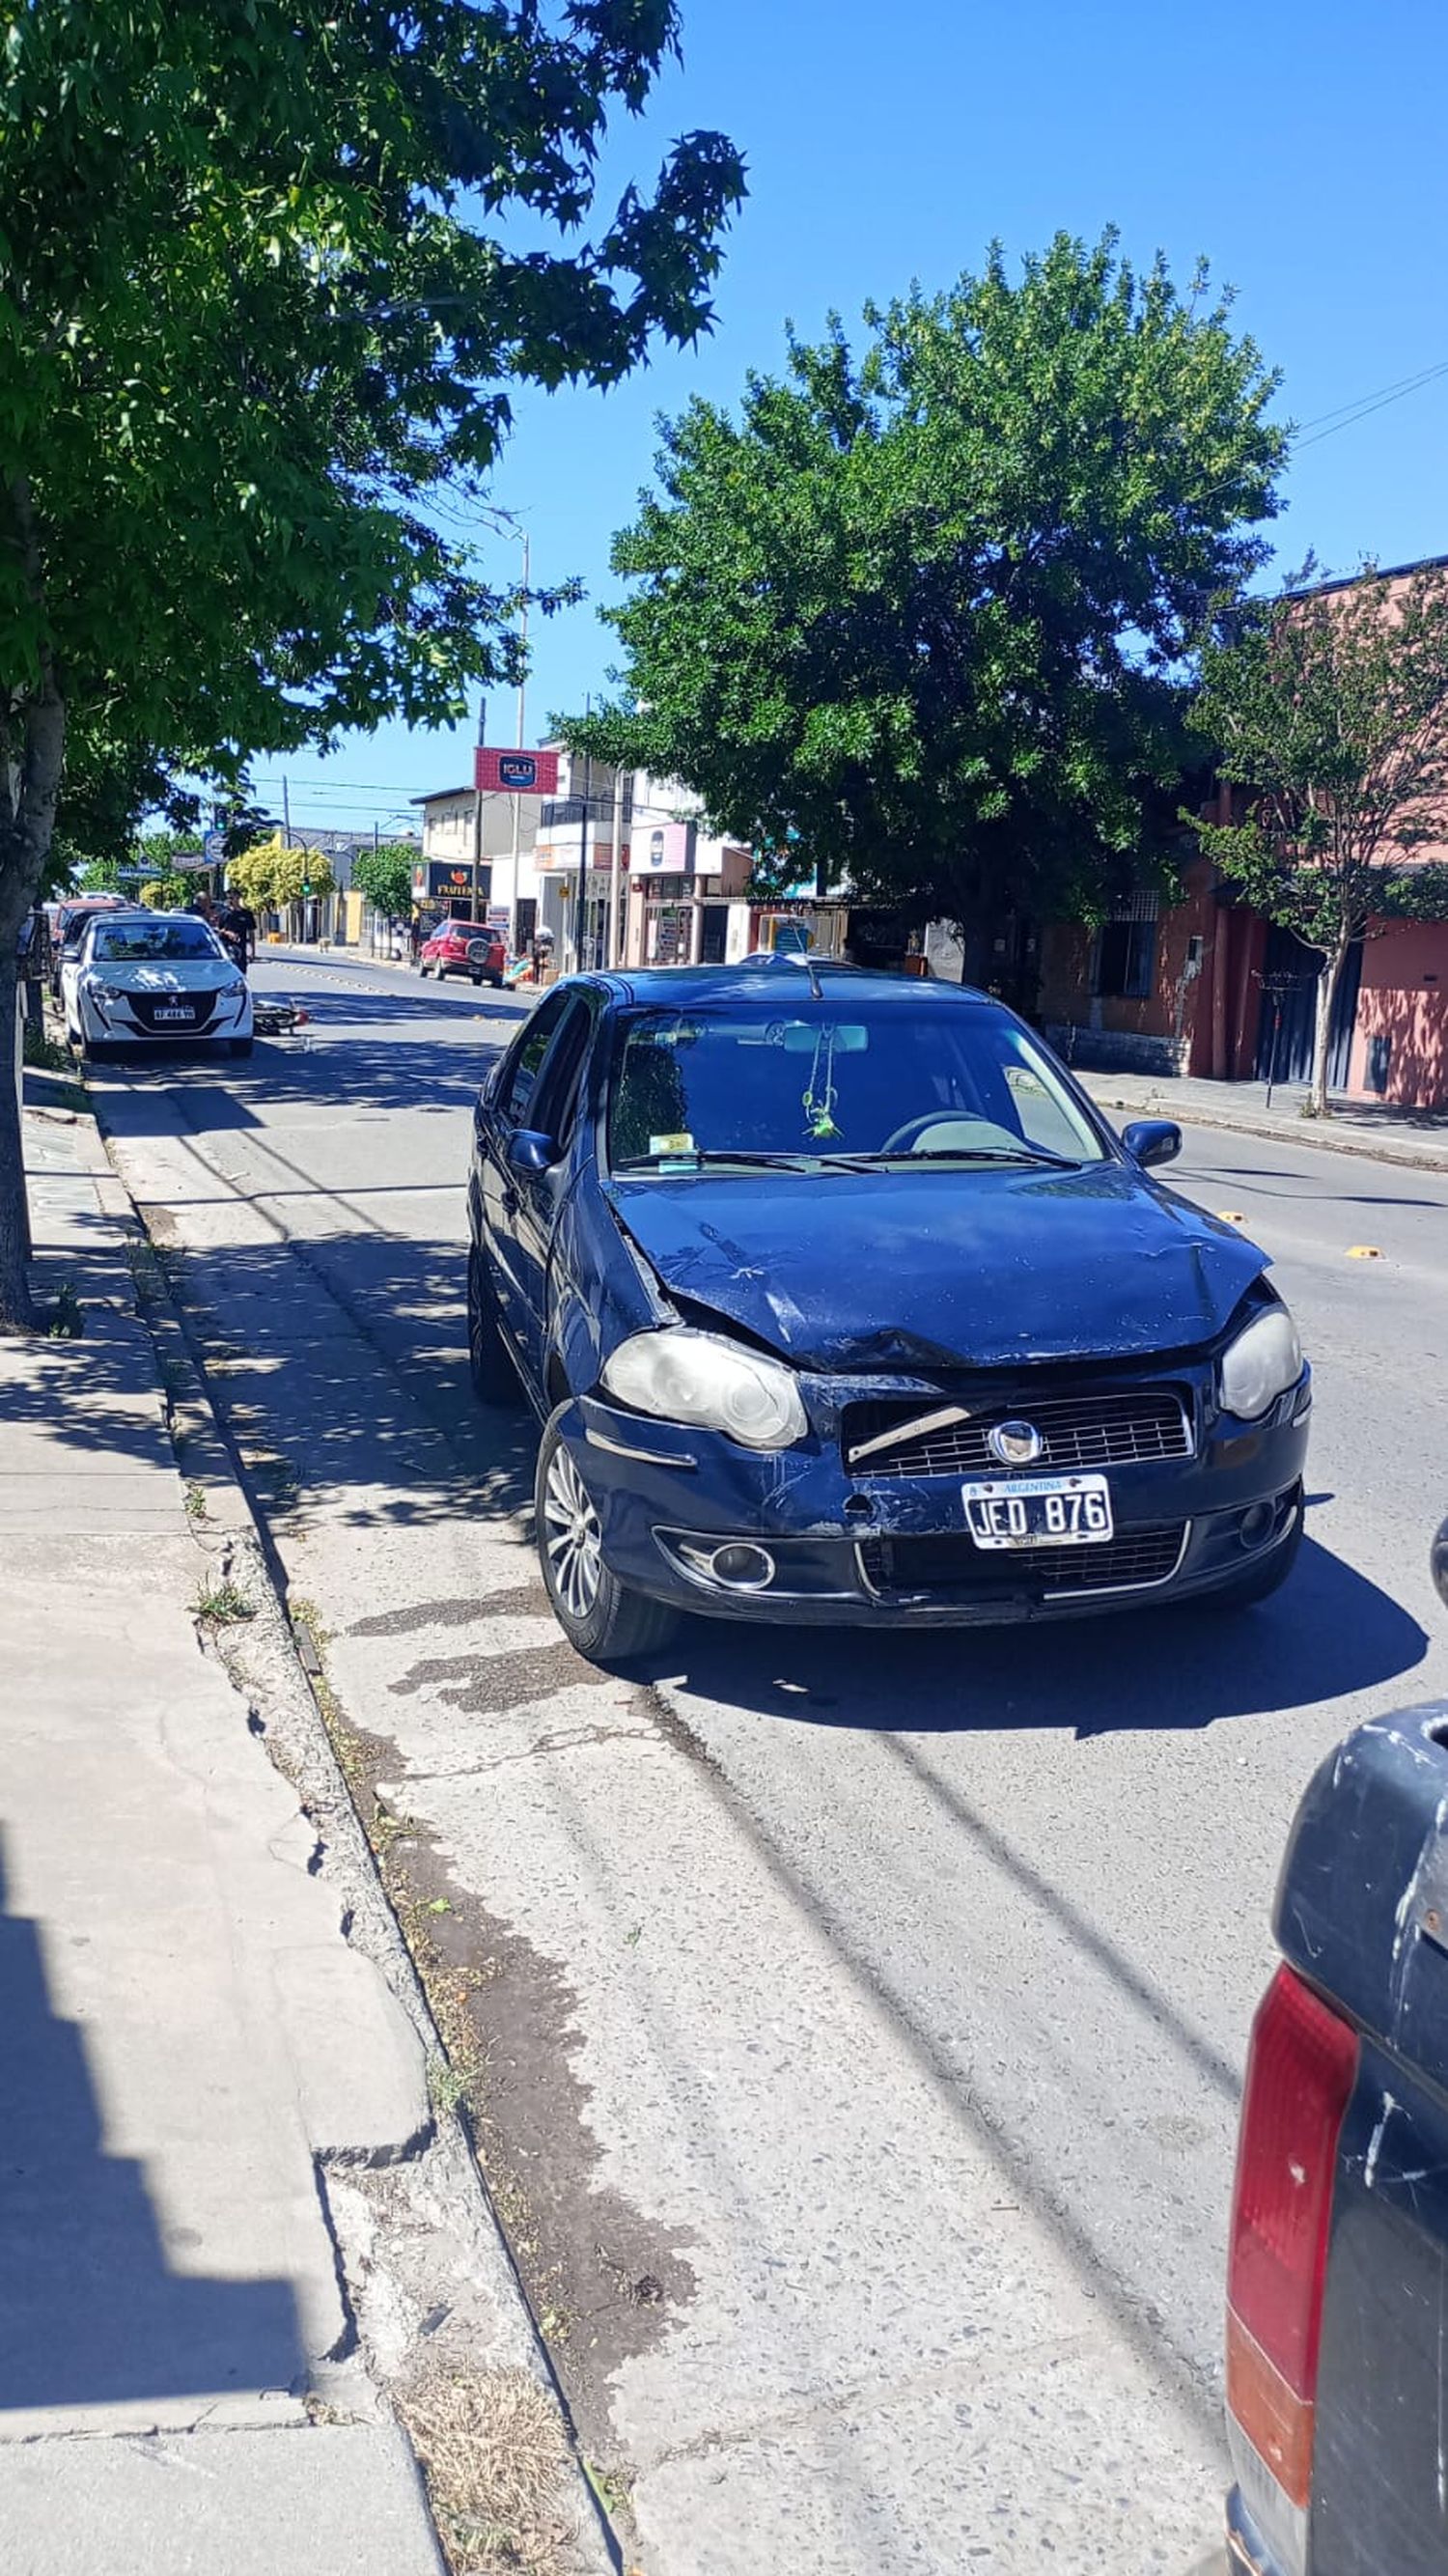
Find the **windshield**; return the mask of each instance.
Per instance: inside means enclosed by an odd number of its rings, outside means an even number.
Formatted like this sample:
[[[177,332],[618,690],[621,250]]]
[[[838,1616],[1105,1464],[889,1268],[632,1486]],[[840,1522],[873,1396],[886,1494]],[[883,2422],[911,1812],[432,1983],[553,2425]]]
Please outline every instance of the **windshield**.
[[[608,1128],[609,1160],[614,1171],[675,1168],[715,1156],[815,1161],[929,1158],[943,1163],[1101,1162],[1106,1151],[1041,1048],[1003,1013],[988,1006],[832,995],[820,1004],[785,1011],[777,1002],[645,1012],[621,1024],[613,1059]]]
[[[123,962],[145,962],[216,959],[223,953],[209,927],[199,918],[185,920],[129,921],[96,927],[90,952],[92,961]]]

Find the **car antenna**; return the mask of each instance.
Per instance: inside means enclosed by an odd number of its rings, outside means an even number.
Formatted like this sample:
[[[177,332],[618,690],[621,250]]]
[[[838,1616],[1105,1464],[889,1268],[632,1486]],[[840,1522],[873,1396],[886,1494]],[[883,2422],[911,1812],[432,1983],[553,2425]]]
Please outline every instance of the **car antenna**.
[[[818,973],[817,965],[812,953],[807,950],[795,953],[792,961],[806,972],[809,978],[812,997],[817,1001],[823,1001],[825,997]]]

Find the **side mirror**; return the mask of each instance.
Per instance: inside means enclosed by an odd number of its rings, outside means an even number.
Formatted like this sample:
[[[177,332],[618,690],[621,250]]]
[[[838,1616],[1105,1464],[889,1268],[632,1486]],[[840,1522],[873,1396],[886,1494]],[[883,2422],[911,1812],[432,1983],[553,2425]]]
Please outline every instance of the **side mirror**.
[[[1182,1138],[1179,1126],[1173,1122],[1161,1120],[1131,1122],[1122,1132],[1122,1142],[1127,1152],[1143,1168],[1164,1164],[1177,1158],[1181,1151]]]
[[[1433,1542],[1430,1561],[1433,1580],[1441,1598],[1448,1606],[1448,1520],[1440,1526]]]
[[[513,1134],[507,1146],[506,1157],[509,1168],[523,1178],[539,1178],[559,1160],[559,1150],[555,1140],[540,1132],[520,1129]]]

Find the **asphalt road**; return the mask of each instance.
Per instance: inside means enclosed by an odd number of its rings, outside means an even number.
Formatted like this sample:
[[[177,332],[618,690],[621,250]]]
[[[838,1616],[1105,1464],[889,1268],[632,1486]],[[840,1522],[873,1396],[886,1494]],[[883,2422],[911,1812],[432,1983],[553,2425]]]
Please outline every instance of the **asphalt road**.
[[[256,977],[308,1003],[311,1028],[238,1066],[170,1065],[103,1080],[105,1108],[131,1188],[169,1241],[296,1593],[317,1605],[333,1679],[474,1992],[489,2159],[591,2457],[628,2488],[648,2576],[879,2576],[879,2570],[1199,2570],[1216,2551],[1222,2476],[1218,2347],[1232,2137],[1247,2024],[1271,1960],[1267,1913],[1287,1820],[1315,1761],[1358,1718],[1448,1690],[1448,1628],[1427,1582],[1426,1542],[1448,1499],[1448,1177],[1202,1129],[1171,1179],[1269,1250],[1318,1372],[1307,1547],[1285,1593],[1240,1619],[1183,1613],[921,1640],[694,1628],[649,1687],[604,1680],[572,1657],[549,1620],[528,1544],[528,1417],[479,1417],[467,1389],[462,1302],[468,1114],[481,1071],[519,1017],[513,1001],[360,965],[266,962]]]

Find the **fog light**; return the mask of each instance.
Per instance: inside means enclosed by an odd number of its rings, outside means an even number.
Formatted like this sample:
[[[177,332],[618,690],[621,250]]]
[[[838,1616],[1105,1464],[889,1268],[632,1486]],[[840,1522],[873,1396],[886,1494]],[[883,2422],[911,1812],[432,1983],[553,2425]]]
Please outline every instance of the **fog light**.
[[[1273,1505],[1262,1502],[1244,1511],[1239,1524],[1239,1540],[1244,1549],[1251,1550],[1263,1544],[1271,1533],[1275,1517]]]
[[[767,1588],[775,1578],[775,1561],[767,1550],[751,1543],[737,1542],[724,1545],[715,1550],[709,1561],[709,1570],[714,1580],[724,1587],[737,1592],[756,1592]]]

